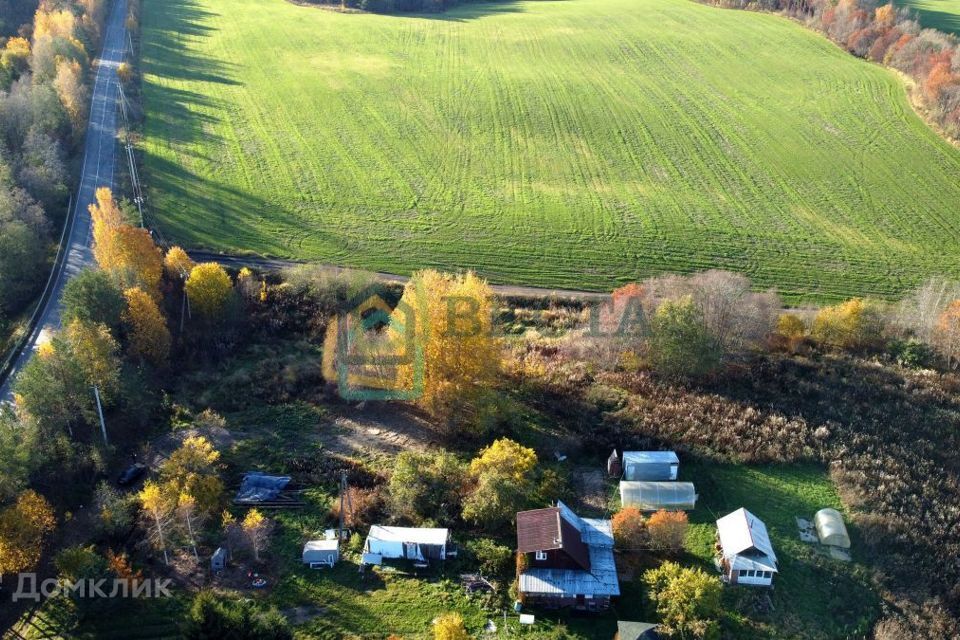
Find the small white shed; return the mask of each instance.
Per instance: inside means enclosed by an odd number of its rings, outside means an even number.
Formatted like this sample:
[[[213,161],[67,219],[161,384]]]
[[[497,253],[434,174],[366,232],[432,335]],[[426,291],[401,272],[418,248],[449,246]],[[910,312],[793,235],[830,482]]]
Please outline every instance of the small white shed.
[[[302,558],[303,563],[313,568],[318,568],[324,566],[328,566],[332,567],[339,559],[339,540],[314,540],[306,543],[303,549]]]
[[[412,528],[374,525],[371,528],[364,547],[364,553],[378,555],[385,559],[405,559],[423,562],[434,560],[445,560],[447,555],[447,547],[449,540],[449,530],[444,528]]]
[[[765,525],[762,521],[744,508],[740,508],[716,521],[721,555],[720,562],[724,580],[730,584],[738,584],[760,586],[771,586],[774,576],[778,571],[778,562]]]
[[[677,481],[679,466],[679,459],[676,453],[672,451],[625,451],[622,457],[623,476],[621,480],[632,481]]]

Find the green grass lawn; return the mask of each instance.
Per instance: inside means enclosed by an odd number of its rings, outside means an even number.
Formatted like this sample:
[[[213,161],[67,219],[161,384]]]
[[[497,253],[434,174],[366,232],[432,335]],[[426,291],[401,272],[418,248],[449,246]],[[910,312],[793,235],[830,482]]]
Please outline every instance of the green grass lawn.
[[[151,195],[151,214],[168,235],[185,245],[313,259],[404,274],[421,267],[474,268],[495,281],[601,289],[661,271],[685,271],[715,267],[747,272],[760,286],[776,286],[789,298],[828,298],[858,294],[892,296],[936,271],[960,275],[960,263],[944,259],[960,250],[960,152],[941,140],[914,114],[895,75],[848,55],[820,36],[778,16],[720,10],[685,0],[573,0],[471,4],[430,16],[349,15],[273,0],[147,0],[143,22],[146,123],[146,179]]]
[[[687,547],[694,559],[709,571],[713,571],[716,519],[743,506],[766,523],[778,559],[780,572],[774,579],[774,590],[769,594],[774,608],[768,611],[757,610],[766,590],[747,587],[726,587],[725,604],[728,615],[723,624],[734,638],[771,638],[835,639],[861,637],[870,629],[879,612],[877,597],[870,591],[866,568],[858,554],[857,530],[848,523],[848,529],[853,541],[853,562],[847,565],[819,554],[817,546],[800,541],[794,517],[811,518],[822,507],[843,508],[828,475],[817,466],[783,466],[754,467],[706,463],[681,465],[681,479],[693,481],[700,496],[697,509],[691,513]]]
[[[951,33],[960,34],[960,0],[897,0],[896,5],[908,7],[916,11],[923,26]]]

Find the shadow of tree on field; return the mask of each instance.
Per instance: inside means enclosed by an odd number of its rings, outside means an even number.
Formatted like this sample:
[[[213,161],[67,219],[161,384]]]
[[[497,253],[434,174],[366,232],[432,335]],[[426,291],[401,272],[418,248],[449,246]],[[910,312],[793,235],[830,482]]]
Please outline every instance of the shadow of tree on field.
[[[205,22],[220,15],[200,7],[196,0],[168,0],[149,22],[145,21],[143,29],[143,66],[146,73],[165,78],[236,85],[241,84],[233,79],[234,64],[215,58],[199,54],[189,46],[191,40],[208,37],[214,29]]]

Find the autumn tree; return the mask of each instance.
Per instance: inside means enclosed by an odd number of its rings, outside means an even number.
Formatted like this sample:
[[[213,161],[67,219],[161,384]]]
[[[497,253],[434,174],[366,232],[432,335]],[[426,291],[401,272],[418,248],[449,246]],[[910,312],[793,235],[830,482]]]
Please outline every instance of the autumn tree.
[[[171,346],[171,336],[162,312],[154,299],[138,288],[131,288],[124,291],[127,307],[123,314],[123,319],[128,335],[128,352],[133,357],[149,363],[156,367],[162,367],[167,364]]]
[[[105,325],[90,323],[74,320],[67,327],[65,334],[71,356],[73,357],[82,373],[85,384],[91,387],[97,387],[102,403],[109,405],[115,398],[119,390],[120,361],[118,356],[119,345]]]
[[[191,547],[195,560],[199,562],[196,533],[201,522],[201,515],[195,498],[187,492],[181,492],[178,498],[175,513],[181,524],[186,531],[187,539]]]
[[[611,524],[615,542],[618,547],[624,550],[636,550],[648,548],[649,540],[646,523],[641,511],[635,507],[624,507],[612,517]]]
[[[946,360],[948,368],[956,368],[960,360],[960,300],[953,300],[939,316],[933,336],[933,344]]]
[[[168,538],[174,506],[169,492],[163,490],[159,484],[148,480],[139,494],[140,500],[144,515],[148,522],[151,539],[155,547],[162,551],[165,564],[169,564],[169,558],[167,548]]]
[[[267,518],[258,509],[251,509],[246,515],[241,525],[243,533],[256,562],[260,561],[262,553],[266,547],[273,528],[273,522]]]
[[[46,499],[32,490],[26,490],[20,494],[15,503],[0,511],[0,575],[34,570],[39,561],[43,547],[56,526],[56,520],[52,507]]]
[[[134,227],[126,223],[126,217],[109,188],[101,187],[96,190],[96,202],[89,207],[93,223],[94,256],[99,266],[116,280],[123,289],[138,287],[152,296],[159,297],[159,284],[163,270],[162,254],[146,229]]]
[[[648,570],[642,577],[648,589],[649,597],[661,619],[660,632],[670,637],[704,639],[718,637],[718,618],[721,612],[722,585],[719,578],[710,575],[701,569],[686,568],[672,562],[665,562],[659,568]]]
[[[465,628],[463,620],[459,613],[446,613],[435,619],[433,624],[434,628],[434,640],[470,640],[470,637]]]
[[[178,246],[173,246],[167,252],[164,258],[164,268],[169,278],[176,281],[185,280],[193,269],[195,264],[184,249]]]
[[[211,513],[218,507],[223,491],[223,483],[219,476],[219,464],[220,454],[207,439],[201,436],[190,436],[185,439],[183,443],[160,467],[158,475],[161,488],[171,502],[175,502],[183,492],[195,499],[199,512],[207,514]]]
[[[232,294],[232,283],[229,276],[222,266],[216,263],[210,262],[196,265],[191,271],[186,282],[186,290],[191,308],[191,313],[195,313],[208,322],[213,322],[222,319],[228,303]]]
[[[884,327],[884,319],[883,310],[878,303],[860,298],[854,298],[843,303],[822,308],[816,315],[811,334],[819,342],[828,346],[845,349],[856,349],[868,347],[877,344],[882,338]]]
[[[537,464],[537,457],[534,451],[506,438],[501,438],[482,450],[470,464],[469,477],[473,488],[463,505],[463,518],[490,528],[496,528],[512,520],[516,512],[528,504],[530,496],[536,492],[533,474]]]
[[[74,139],[79,140],[85,130],[89,99],[89,91],[83,81],[83,69],[77,61],[59,60],[56,65],[56,74],[53,84],[73,127]]]
[[[119,347],[106,326],[74,320],[64,331],[39,348],[37,356],[29,361],[15,381],[14,390],[23,411],[37,421],[42,433],[51,434],[65,428],[72,434],[72,428],[81,418],[88,424],[94,424],[98,421],[92,386],[97,386],[103,404],[109,406],[119,391],[120,360],[117,354]]]
[[[422,354],[423,372],[422,393],[416,402],[425,409],[443,419],[468,415],[475,416],[484,393],[495,385],[501,362],[501,346],[493,331],[494,296],[487,282],[471,272],[456,276],[429,270],[416,273],[406,285],[400,302],[391,316],[391,328],[398,329],[396,340],[402,342],[414,323],[415,348]],[[412,386],[415,375],[414,366],[406,365],[401,368],[400,377],[405,387]]]
[[[661,509],[650,516],[646,523],[650,544],[653,549],[674,553],[679,553],[684,546],[688,524],[688,516],[682,511],[667,511]]]

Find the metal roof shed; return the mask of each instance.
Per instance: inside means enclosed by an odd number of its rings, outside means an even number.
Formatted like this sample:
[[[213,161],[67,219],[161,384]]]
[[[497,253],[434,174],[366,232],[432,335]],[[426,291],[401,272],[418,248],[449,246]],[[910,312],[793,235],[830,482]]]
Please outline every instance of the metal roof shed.
[[[683,482],[620,481],[620,488],[621,502],[623,507],[635,507],[643,511],[672,510],[694,510],[698,496],[693,483]]]
[[[333,566],[339,559],[339,544],[338,540],[315,540],[306,542],[302,554],[302,562],[313,567],[316,565],[322,565]]]
[[[837,510],[830,508],[826,508],[819,511],[815,514],[814,521],[818,536],[821,544],[849,549],[851,545],[850,539],[842,516]]]
[[[678,478],[679,459],[676,453],[672,451],[625,451],[622,456],[623,480],[634,481],[674,481]]]

